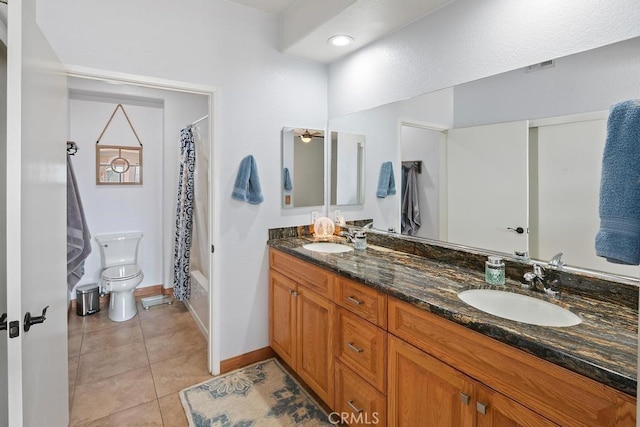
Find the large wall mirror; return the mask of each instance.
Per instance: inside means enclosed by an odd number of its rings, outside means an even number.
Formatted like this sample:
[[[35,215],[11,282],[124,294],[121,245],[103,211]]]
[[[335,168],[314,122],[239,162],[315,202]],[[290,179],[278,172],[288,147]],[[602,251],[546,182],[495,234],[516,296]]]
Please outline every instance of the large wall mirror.
[[[281,183],[282,195],[282,206],[286,208],[320,206],[324,206],[325,161],[325,145],[324,131],[315,129],[285,127],[282,131],[282,179]]]
[[[420,164],[420,172],[413,175],[419,187],[420,227],[413,235],[420,238],[434,239],[511,255],[527,252],[532,258],[547,261],[558,252],[563,252],[565,262],[570,266],[637,278],[637,267],[611,264],[595,256],[594,239],[599,225],[598,202],[602,155],[606,134],[606,120],[609,107],[617,102],[640,97],[640,37],[539,64],[330,120],[328,127],[367,135],[367,192],[373,191],[380,162],[393,160],[396,182],[405,187],[406,170],[415,164]],[[403,187],[393,201],[366,197],[362,214],[374,219],[375,228],[403,230]]]

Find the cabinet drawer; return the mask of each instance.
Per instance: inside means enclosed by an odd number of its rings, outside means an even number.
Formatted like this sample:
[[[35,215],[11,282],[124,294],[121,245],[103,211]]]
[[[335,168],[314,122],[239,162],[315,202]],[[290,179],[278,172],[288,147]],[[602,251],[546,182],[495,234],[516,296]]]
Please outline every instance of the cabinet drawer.
[[[386,377],[387,333],[383,330],[351,313],[343,309],[338,309],[336,313],[336,336],[337,334],[335,353],[339,360],[359,374],[379,391],[386,395]]]
[[[404,302],[389,297],[389,332],[410,343],[499,392],[525,405],[534,411],[561,425],[582,426],[635,425],[635,414],[630,403],[633,399],[609,387],[471,330]]]
[[[270,268],[275,270],[292,279],[299,284],[307,287],[319,294],[326,297],[331,298],[332,281],[334,276],[331,272],[274,249],[270,248],[269,252]]]
[[[367,320],[385,329],[387,326],[387,297],[374,289],[337,275],[335,289],[335,302]]]
[[[379,392],[347,367],[337,361],[335,373],[335,412],[330,421],[336,421],[340,417],[341,421],[351,426],[377,425],[386,426],[386,397]]]

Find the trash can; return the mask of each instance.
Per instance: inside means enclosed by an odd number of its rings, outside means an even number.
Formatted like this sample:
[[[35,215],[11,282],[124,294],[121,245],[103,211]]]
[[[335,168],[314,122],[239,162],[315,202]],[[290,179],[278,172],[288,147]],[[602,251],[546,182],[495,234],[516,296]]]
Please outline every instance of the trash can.
[[[84,316],[96,313],[100,311],[99,290],[99,286],[96,282],[95,284],[91,284],[80,286],[76,288],[77,306],[77,315]]]

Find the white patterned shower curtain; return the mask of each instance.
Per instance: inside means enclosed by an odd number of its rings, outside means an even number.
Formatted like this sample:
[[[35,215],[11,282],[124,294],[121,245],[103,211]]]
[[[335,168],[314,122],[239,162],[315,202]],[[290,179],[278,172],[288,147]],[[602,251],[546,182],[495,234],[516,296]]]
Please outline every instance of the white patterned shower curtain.
[[[178,191],[176,214],[176,226],[174,246],[174,276],[173,291],[175,299],[182,301],[190,298],[191,291],[190,280],[190,253],[192,241],[193,217],[194,191],[194,175],[196,158],[194,136],[190,126],[181,131],[181,143]]]

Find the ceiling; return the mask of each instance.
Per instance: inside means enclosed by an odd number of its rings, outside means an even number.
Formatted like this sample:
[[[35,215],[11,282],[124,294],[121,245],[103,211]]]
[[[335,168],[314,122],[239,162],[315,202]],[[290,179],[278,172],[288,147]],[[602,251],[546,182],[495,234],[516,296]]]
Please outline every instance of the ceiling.
[[[230,0],[232,1],[276,15],[280,18],[280,51],[326,63],[333,62],[350,53],[405,26],[410,23],[431,13],[454,0],[282,0]],[[331,46],[327,41],[331,36],[345,34],[354,38],[354,43],[344,47]]]

